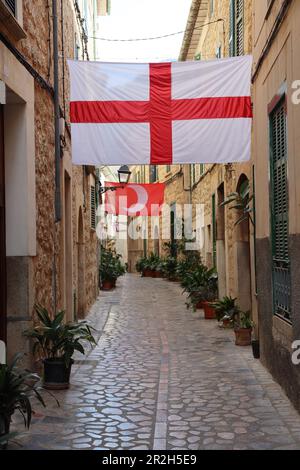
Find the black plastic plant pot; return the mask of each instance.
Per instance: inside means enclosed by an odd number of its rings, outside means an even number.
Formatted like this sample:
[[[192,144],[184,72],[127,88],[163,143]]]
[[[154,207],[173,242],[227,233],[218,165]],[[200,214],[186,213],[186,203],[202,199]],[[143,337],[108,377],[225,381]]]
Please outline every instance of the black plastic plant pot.
[[[43,385],[45,389],[54,390],[61,390],[68,389],[70,385],[70,381],[71,367],[74,362],[72,359],[68,368],[63,359],[45,359],[44,362],[44,383]]]
[[[255,359],[260,359],[260,345],[259,340],[253,340],[252,342],[252,346],[253,356]]]

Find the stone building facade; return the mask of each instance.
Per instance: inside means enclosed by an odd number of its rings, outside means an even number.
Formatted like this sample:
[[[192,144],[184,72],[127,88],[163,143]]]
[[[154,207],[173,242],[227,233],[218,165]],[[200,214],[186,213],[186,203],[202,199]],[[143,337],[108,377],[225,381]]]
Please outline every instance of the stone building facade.
[[[230,295],[237,298],[239,304],[244,311],[251,310],[256,317],[256,301],[252,296],[255,280],[251,274],[251,253],[253,249],[253,241],[252,234],[254,229],[250,221],[246,221],[242,224],[235,226],[240,214],[226,206],[219,206],[234,192],[248,191],[252,194],[253,182],[253,170],[251,164],[231,164],[229,165],[192,165],[190,170],[191,176],[191,191],[193,204],[204,204],[204,225],[203,229],[204,243],[202,250],[202,259],[210,267],[215,266],[219,276],[219,296]],[[205,0],[195,0],[192,4],[180,55],[180,60],[209,60],[252,53],[252,0],[217,0],[213,2]]]
[[[300,71],[299,42],[300,2],[296,0],[275,0],[271,2],[254,0],[254,52],[253,87],[254,115],[253,162],[255,166],[256,192],[256,236],[258,307],[262,361],[285,390],[300,411],[300,366],[292,363],[292,342],[300,339],[300,199],[298,179],[300,172],[300,131],[299,127],[300,113],[299,87]]]
[[[1,338],[7,341],[9,355],[29,348],[21,336],[32,316],[35,303],[40,303],[52,312],[65,308],[69,320],[84,316],[98,294],[98,244],[95,229],[96,178],[94,168],[74,167],[71,160],[71,140],[68,109],[69,80],[66,58],[86,57],[86,35],[83,29],[81,12],[76,1],[57,0],[59,89],[60,103],[60,153],[59,157],[60,183],[56,185],[55,158],[53,38],[52,2],[44,0],[18,0],[11,2],[0,0],[0,77],[3,96],[1,107],[1,165],[2,169],[1,250]],[[55,210],[55,194],[59,194],[60,217]]]

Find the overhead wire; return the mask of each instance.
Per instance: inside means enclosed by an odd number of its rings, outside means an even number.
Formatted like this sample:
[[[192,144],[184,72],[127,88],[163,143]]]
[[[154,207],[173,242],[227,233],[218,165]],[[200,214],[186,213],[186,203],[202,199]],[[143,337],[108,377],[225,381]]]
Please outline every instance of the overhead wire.
[[[163,39],[177,35],[184,34],[190,30],[187,29],[185,30],[167,34],[159,36],[143,38],[126,38],[128,39],[120,38],[105,38],[103,37],[87,36],[91,39],[104,41],[109,42],[133,42],[146,41]],[[192,31],[199,30],[200,30],[206,26],[220,22],[225,22],[225,20],[221,18],[218,19],[207,23],[206,23],[198,27],[193,28]]]

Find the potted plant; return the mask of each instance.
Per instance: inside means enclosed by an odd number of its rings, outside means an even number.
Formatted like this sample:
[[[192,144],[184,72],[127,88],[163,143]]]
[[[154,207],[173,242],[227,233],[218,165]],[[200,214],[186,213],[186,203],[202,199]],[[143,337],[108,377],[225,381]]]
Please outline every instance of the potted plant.
[[[92,346],[96,344],[95,340],[91,332],[92,328],[85,322],[74,323],[70,322],[65,323],[65,312],[62,311],[56,314],[53,319],[50,316],[48,310],[37,304],[35,308],[37,314],[38,322],[34,327],[25,331],[23,335],[33,340],[33,353],[40,359],[42,359],[44,367],[44,389],[61,390],[69,388],[71,368],[74,362],[72,358],[75,351],[79,351],[82,355],[86,353],[82,343],[87,342]]]
[[[231,328],[233,325],[233,319],[235,315],[239,312],[239,309],[236,304],[236,298],[225,296],[223,299],[213,303],[212,306],[214,307],[216,314],[217,320],[223,324],[221,325],[225,328]]]
[[[145,265],[147,261],[147,258],[145,257],[141,257],[136,263],[136,271],[141,274],[142,277],[145,277]]]
[[[209,269],[204,273],[203,292],[203,296],[205,299],[203,302],[204,315],[206,320],[216,319],[216,312],[214,306],[211,304],[216,301],[218,289],[218,276],[215,269]]]
[[[166,278],[170,281],[175,282],[179,279],[178,278],[176,274],[177,264],[177,259],[174,257],[167,257],[164,264],[164,270]]]
[[[23,417],[25,428],[29,429],[31,424],[32,410],[31,398],[35,397],[40,402],[43,407],[47,407],[41,394],[41,387],[39,386],[40,378],[37,374],[24,370],[19,367],[19,363],[23,356],[21,353],[15,356],[12,365],[0,364],[0,449],[6,449],[9,438],[16,436],[15,433],[10,433],[10,428],[12,417],[15,412],[19,412]]]
[[[234,328],[236,339],[235,345],[240,346],[251,346],[251,338],[254,324],[251,319],[251,312],[240,312],[235,316]]]
[[[101,260],[99,272],[101,281],[101,286],[102,290],[111,290],[115,288],[117,279],[121,276],[125,274],[126,271],[125,266],[122,265],[121,260],[121,255],[118,255],[109,250],[102,248],[101,256]]]

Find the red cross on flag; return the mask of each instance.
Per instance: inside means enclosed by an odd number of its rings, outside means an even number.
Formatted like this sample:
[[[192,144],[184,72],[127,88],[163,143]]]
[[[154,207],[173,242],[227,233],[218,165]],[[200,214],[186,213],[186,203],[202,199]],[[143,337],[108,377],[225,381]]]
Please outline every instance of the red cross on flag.
[[[144,64],[112,63],[69,61],[71,80],[71,105],[72,143],[73,163],[83,165],[115,165],[209,163],[228,163],[249,161],[251,152],[251,134],[252,112],[250,92],[252,59],[251,55],[234,58],[203,61]]]

